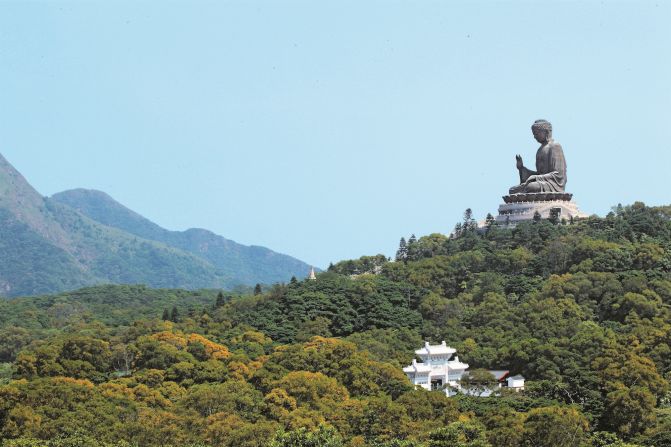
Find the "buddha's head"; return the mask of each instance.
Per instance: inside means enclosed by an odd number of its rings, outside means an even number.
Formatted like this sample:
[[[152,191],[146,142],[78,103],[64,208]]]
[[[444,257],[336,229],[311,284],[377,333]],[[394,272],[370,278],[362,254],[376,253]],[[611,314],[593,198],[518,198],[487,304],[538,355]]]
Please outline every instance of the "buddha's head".
[[[545,143],[551,139],[552,135],[552,126],[550,122],[546,120],[540,119],[535,121],[531,127],[534,138],[540,143]]]

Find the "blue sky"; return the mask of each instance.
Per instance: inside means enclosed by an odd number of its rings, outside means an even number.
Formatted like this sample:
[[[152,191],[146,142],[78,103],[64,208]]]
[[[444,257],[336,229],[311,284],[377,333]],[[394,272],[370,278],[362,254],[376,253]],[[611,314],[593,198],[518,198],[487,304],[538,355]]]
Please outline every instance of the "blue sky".
[[[264,245],[323,267],[331,261],[378,253],[393,255],[401,236],[450,231],[468,206],[479,219],[496,210],[504,193],[517,181],[514,155],[519,152],[530,165],[537,147],[529,128],[537,117],[552,121],[555,137],[564,147],[568,165],[568,189],[584,211],[603,215],[616,203],[671,204],[669,181],[671,126],[671,2],[633,2],[255,1],[184,2],[10,1],[0,1],[0,151],[44,196],[75,187],[99,189],[170,230],[204,227],[242,243]]]

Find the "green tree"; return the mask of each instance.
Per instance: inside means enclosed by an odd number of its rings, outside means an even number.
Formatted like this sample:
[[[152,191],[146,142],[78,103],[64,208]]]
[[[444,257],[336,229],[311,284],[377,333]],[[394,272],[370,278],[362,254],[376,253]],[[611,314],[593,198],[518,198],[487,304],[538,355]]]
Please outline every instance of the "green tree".
[[[331,427],[324,425],[319,425],[316,431],[310,431],[305,428],[300,428],[296,430],[287,432],[281,432],[276,435],[269,445],[269,447],[341,447],[344,445],[342,439],[336,430]]]
[[[476,423],[470,422],[454,422],[446,427],[436,430],[429,435],[428,447],[491,447],[486,438],[484,427]]]
[[[404,262],[407,262],[408,252],[406,241],[404,237],[401,237],[399,244],[399,247],[396,253],[395,259],[398,263],[400,261]]]
[[[488,391],[492,391],[497,385],[496,378],[488,371],[484,369],[474,369],[469,371],[467,375],[461,381],[463,387],[467,390],[475,393],[479,395]]]
[[[482,420],[487,430],[487,439],[493,446],[502,447],[517,447],[521,445],[524,429],[524,414],[505,406],[497,406],[490,411],[483,415]]]
[[[181,402],[182,407],[195,410],[201,415],[206,417],[218,413],[233,413],[248,421],[257,421],[261,416],[264,410],[264,405],[263,395],[246,382],[235,380],[230,380],[223,383],[205,384],[193,386],[190,391]]]
[[[473,213],[471,208],[467,208],[464,212],[463,218],[462,229],[465,232],[469,232],[475,230],[477,226],[475,221],[473,218]]]
[[[179,320],[179,314],[178,310],[176,306],[175,305],[172,309],[170,317],[170,321],[177,323]]]
[[[569,407],[563,407],[554,406],[548,407],[536,408],[529,411],[524,426],[523,446],[532,447],[574,447],[580,445],[585,439],[588,429],[588,421],[577,409]]]
[[[34,338],[28,330],[22,327],[11,325],[5,328],[0,328],[0,362],[9,362],[13,361],[18,353]]]
[[[415,234],[411,234],[411,235],[407,242],[406,249],[406,260],[411,261],[418,259],[418,255],[417,238]]]

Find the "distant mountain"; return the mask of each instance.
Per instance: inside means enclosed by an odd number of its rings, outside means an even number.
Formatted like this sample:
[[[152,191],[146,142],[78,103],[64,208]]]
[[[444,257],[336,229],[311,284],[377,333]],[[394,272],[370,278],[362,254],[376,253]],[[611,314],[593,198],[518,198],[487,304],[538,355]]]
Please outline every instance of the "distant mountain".
[[[70,192],[59,194],[57,198],[43,198],[0,154],[0,296],[34,295],[69,290],[88,285],[106,283],[129,284],[145,284],[152,287],[181,288],[226,288],[258,282],[288,281],[292,275],[305,276],[309,266],[297,260],[260,247],[245,247],[217,236],[205,230],[192,230],[182,233],[165,231],[101,193],[94,194],[109,199],[98,204],[98,218],[103,220],[105,206],[115,205],[107,214],[116,216],[121,222],[99,222],[92,211],[90,217],[67,204],[69,196],[72,202],[77,195]],[[217,265],[202,252],[211,252],[210,257],[218,261]],[[227,255],[226,247],[232,247]],[[176,238],[173,244],[170,237]]]
[[[53,195],[51,199],[75,209],[86,216],[104,225],[116,228],[145,239],[156,241],[192,254],[209,262],[221,272],[241,284],[250,285],[257,283],[272,283],[289,280],[292,276],[305,277],[311,267],[307,264],[287,255],[277,253],[264,247],[242,245],[204,229],[194,228],[182,232],[166,230],[116,201],[106,193],[94,190],[74,189]]]

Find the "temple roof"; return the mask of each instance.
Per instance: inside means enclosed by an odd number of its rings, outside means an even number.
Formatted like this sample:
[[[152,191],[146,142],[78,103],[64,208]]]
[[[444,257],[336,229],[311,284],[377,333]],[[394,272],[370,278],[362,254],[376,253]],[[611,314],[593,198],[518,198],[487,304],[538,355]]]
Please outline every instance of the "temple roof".
[[[415,351],[416,354],[420,356],[435,355],[451,354],[456,353],[456,349],[447,346],[445,341],[441,341],[443,342],[439,345],[430,345],[429,342],[425,342],[425,346],[420,349]]]
[[[455,360],[452,360],[448,362],[447,363],[448,368],[455,370],[464,370],[468,368],[469,364],[461,362],[458,357],[455,357]]]
[[[417,362],[414,358],[412,364],[408,366],[403,368],[403,371],[407,373],[416,372],[431,372],[432,370],[431,366],[427,364]]]
[[[488,372],[494,376],[497,381],[499,381],[505,378],[509,374],[509,370],[488,370]]]

